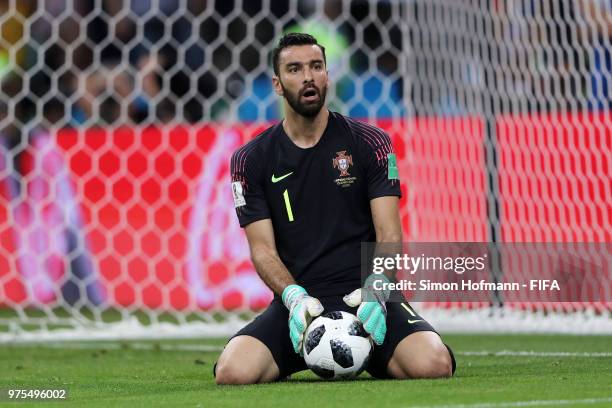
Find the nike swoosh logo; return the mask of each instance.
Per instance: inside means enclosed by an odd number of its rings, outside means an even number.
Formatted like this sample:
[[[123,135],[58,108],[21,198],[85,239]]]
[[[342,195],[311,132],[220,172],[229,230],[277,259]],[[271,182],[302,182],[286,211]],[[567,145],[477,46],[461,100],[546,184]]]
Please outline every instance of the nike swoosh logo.
[[[412,320],[408,319],[407,322],[410,324],[412,324],[423,321],[422,319]]]
[[[271,183],[276,183],[284,179],[292,174],[293,174],[293,172],[289,172],[291,173],[288,173],[279,177],[275,177],[273,173],[271,180],[273,182]]]

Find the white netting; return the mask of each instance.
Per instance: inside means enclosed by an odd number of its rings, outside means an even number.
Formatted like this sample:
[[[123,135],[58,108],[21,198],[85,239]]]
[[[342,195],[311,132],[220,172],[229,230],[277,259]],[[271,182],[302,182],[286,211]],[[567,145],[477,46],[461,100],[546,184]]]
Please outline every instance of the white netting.
[[[375,123],[389,132],[397,150],[403,184],[402,221],[407,241],[610,242],[611,61],[612,5],[608,0],[356,0],[230,1],[154,0],[140,1],[88,0],[0,1],[0,340],[36,338],[38,331],[64,338],[61,329],[86,336],[145,336],[180,331],[194,335],[230,333],[243,321],[240,313],[262,308],[271,296],[252,268],[245,239],[233,215],[228,171],[230,153],[282,114],[270,83],[269,51],[283,31],[309,31],[326,46],[332,86],[328,94],[332,109]],[[583,317],[583,330],[611,330],[606,299],[600,303],[518,305],[517,310],[537,310],[542,320],[549,311],[597,311],[596,319]],[[445,310],[477,309],[478,321],[503,321],[498,315],[484,320],[477,304],[427,304],[436,323]],[[133,321],[153,327],[150,332],[135,330]],[[505,327],[521,326],[521,319],[512,318]],[[117,330],[111,333],[108,322],[117,322]]]

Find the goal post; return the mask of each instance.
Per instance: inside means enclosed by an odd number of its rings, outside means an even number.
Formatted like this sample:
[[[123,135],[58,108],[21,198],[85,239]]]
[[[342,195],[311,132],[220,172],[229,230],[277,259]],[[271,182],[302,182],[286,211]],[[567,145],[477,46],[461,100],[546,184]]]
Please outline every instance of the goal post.
[[[498,252],[496,279],[505,279],[504,245],[511,243],[611,243],[610,159],[612,148],[611,106],[610,5],[607,1],[389,0],[268,0],[135,2],[74,0],[65,2],[0,2],[0,342],[87,338],[130,338],[224,336],[232,334],[273,298],[250,263],[248,245],[234,215],[228,163],[232,152],[283,115],[271,83],[270,50],[284,31],[311,31],[326,48],[331,85],[327,97],[332,109],[378,126],[390,135],[396,152],[402,186],[401,219],[405,242],[489,242]],[[592,301],[509,301],[493,293],[482,301],[428,301],[415,306],[440,330],[611,333],[612,281],[607,264],[597,279],[584,275],[583,290],[600,290],[603,295]]]

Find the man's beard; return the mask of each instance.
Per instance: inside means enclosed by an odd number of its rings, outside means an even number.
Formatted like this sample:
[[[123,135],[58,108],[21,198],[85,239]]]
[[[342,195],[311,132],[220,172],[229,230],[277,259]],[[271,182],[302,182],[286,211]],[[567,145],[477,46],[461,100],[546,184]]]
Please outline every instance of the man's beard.
[[[313,85],[307,88],[302,88],[297,95],[292,93],[284,87],[281,81],[281,86],[283,90],[284,96],[290,106],[295,112],[304,117],[311,118],[316,116],[320,111],[325,103],[327,87],[325,84],[322,89],[320,89]],[[303,103],[300,101],[303,94],[306,90],[307,89],[314,88],[319,96],[318,102],[314,103]]]

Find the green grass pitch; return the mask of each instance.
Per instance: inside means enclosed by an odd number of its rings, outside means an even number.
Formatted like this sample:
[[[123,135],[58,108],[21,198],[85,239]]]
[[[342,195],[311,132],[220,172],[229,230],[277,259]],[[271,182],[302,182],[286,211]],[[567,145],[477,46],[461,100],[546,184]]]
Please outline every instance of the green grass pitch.
[[[470,407],[481,408],[545,406],[612,407],[612,336],[506,335],[472,335],[445,335],[445,340],[456,352],[458,367],[455,378],[444,380],[373,380],[365,373],[353,381],[320,381],[310,372],[299,373],[286,382],[251,386],[216,386],[211,369],[225,340],[195,340],[173,341],[70,343],[63,345],[0,345],[0,389],[15,388],[66,388],[70,394],[66,401],[46,402],[23,401],[17,402],[0,401],[0,406],[115,407],[250,407],[373,407]]]

